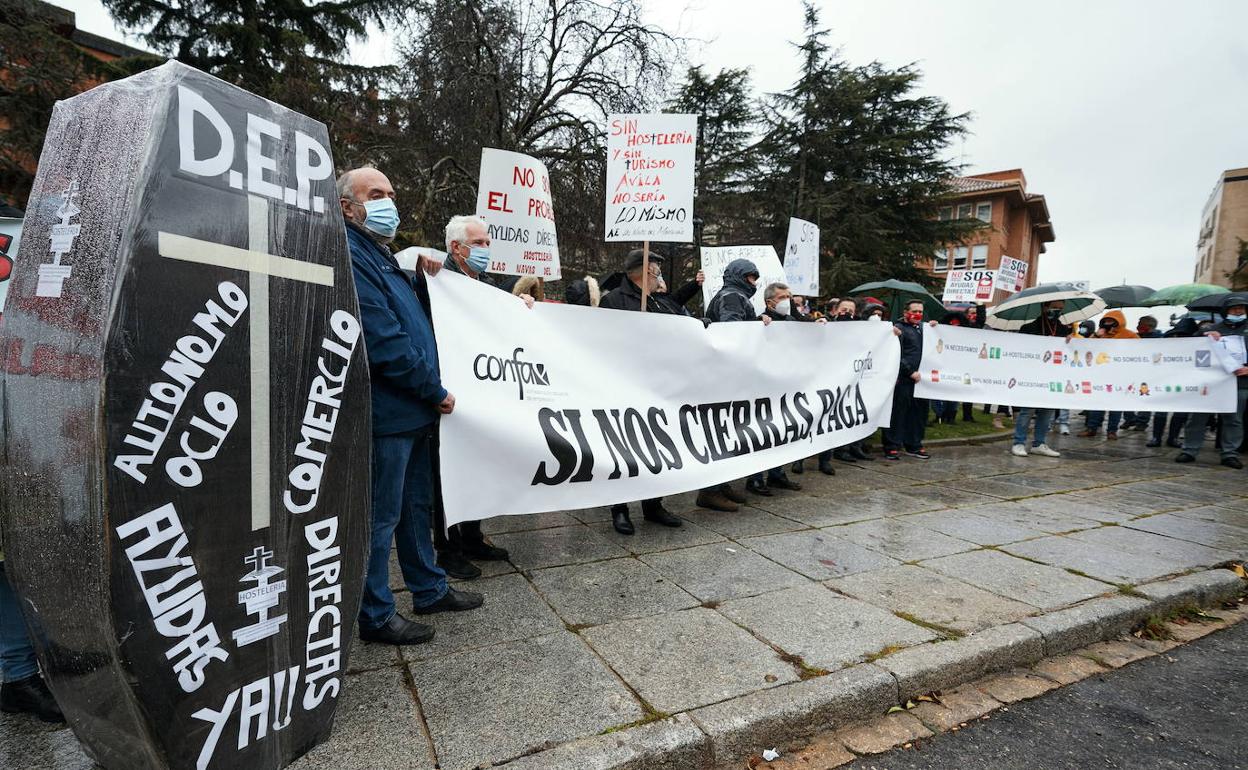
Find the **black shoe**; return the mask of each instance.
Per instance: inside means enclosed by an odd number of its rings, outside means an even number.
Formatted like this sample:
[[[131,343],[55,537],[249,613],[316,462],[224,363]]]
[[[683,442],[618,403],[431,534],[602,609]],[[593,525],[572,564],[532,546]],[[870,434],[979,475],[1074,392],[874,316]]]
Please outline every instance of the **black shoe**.
[[[473,564],[461,553],[457,551],[449,551],[438,554],[437,563],[450,577],[461,580],[470,580],[482,576],[482,570]]]
[[[862,461],[873,461],[876,459],[865,452],[855,444],[850,446],[847,450],[850,455],[855,458]]]
[[[466,557],[473,560],[490,561],[504,561],[508,559],[509,555],[508,550],[494,546],[483,540],[479,542],[473,543],[466,542],[462,544],[461,549]]]
[[[1185,452],[1181,452],[1175,459],[1175,463],[1190,463],[1194,462],[1196,458],[1192,455]]]
[[[843,462],[852,463],[856,463],[857,459],[845,448],[838,448],[833,451],[833,458],[834,458]]]
[[[905,455],[918,459],[925,460],[930,459],[930,454],[925,449],[921,448],[914,450],[905,449]]]
[[[1151,448],[1155,448],[1160,447],[1161,443],[1159,439],[1153,438],[1146,441],[1146,447]]]
[[[398,645],[408,645],[425,643],[433,639],[435,632],[433,627],[408,620],[396,612],[385,625],[377,629],[371,630],[360,628],[359,634],[362,641]]]
[[[804,473],[804,461],[799,460],[793,463],[790,467],[790,472],[796,474],[800,474]]]
[[[765,497],[773,496],[773,492],[768,487],[765,483],[751,479],[747,481],[745,486],[747,491]]]
[[[800,491],[802,487],[800,483],[791,480],[786,477],[782,476],[778,478],[773,478],[768,481],[768,487],[777,488],[790,491]]]
[[[677,528],[682,526],[682,520],[660,505],[650,510],[643,510],[643,517],[646,521],[656,523],[664,526]]]
[[[1182,449],[1182,444],[1180,441],[1173,439],[1168,439],[1166,442],[1166,446],[1171,448]]]
[[[823,473],[831,476],[836,474],[835,468],[830,461],[825,460],[819,462],[819,470]]]
[[[37,674],[17,681],[4,683],[0,690],[0,710],[7,713],[28,713],[45,722],[52,723],[64,723],[65,719],[55,699],[41,676]]]
[[[457,612],[475,609],[482,606],[484,602],[484,597],[478,593],[466,591],[460,591],[454,588],[448,588],[447,593],[440,599],[429,605],[422,607],[414,607],[413,610],[416,614],[423,615],[445,612]]]
[[[1228,456],[1221,459],[1221,465],[1235,469],[1243,469],[1243,463],[1236,457]]]
[[[614,530],[618,533],[624,535],[633,535],[635,531],[634,525],[632,523],[628,512],[626,509],[622,511],[616,510],[612,510],[612,521]]]

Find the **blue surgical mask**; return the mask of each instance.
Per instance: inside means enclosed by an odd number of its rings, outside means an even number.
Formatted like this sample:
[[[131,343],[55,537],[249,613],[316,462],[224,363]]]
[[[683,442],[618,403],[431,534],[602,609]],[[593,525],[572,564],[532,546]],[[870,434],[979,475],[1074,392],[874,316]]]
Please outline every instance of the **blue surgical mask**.
[[[395,236],[400,219],[395,203],[389,197],[367,201],[362,204],[367,212],[363,227],[380,237],[391,238]]]
[[[470,248],[467,260],[468,266],[473,272],[480,273],[485,272],[489,264],[489,249],[485,247],[474,246]]]
[[[1226,320],[1231,323],[1237,323],[1245,321],[1248,316],[1241,314],[1226,315]]]

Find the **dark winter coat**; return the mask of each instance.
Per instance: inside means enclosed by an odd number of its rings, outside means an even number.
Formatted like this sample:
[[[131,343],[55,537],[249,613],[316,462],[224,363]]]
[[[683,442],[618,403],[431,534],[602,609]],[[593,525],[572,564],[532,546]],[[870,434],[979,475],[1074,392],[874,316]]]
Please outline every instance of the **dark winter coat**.
[[[641,288],[626,276],[622,283],[602,297],[598,307],[603,308],[639,312],[641,309]],[[646,312],[685,316],[691,315],[682,305],[676,303],[669,295],[650,293],[647,298]]]
[[[1051,321],[1042,315],[1021,327],[1018,331],[1020,333],[1041,336],[1066,337],[1072,333],[1072,328],[1057,321]]]
[[[910,381],[914,373],[918,371],[921,364],[923,344],[923,324],[916,325],[904,322],[894,324],[900,331],[901,358],[898,373],[898,382]]]
[[[707,322],[752,321],[760,319],[751,300],[758,287],[749,284],[746,275],[758,274],[757,268],[749,259],[735,259],[725,267],[723,286],[711,301],[706,312]]]

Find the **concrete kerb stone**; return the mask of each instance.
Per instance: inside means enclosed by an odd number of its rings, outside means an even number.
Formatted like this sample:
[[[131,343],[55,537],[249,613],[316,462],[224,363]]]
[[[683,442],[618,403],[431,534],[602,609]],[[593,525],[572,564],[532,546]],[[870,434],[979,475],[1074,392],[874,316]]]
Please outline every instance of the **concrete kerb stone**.
[[[1045,656],[1055,656],[1100,641],[1118,636],[1129,631],[1155,611],[1153,603],[1147,600],[1124,595],[1119,595],[1092,599],[1064,609],[1021,620],[1021,624],[1041,635]]]
[[[578,740],[508,762],[501,766],[508,770],[684,770],[707,767],[712,763],[711,741],[686,713],[672,717],[617,731]]]
[[[996,671],[1033,664],[1044,656],[1044,643],[1041,634],[1019,622],[994,627],[956,640],[915,646],[874,662],[897,678],[899,701],[935,691],[948,689]]]
[[[1165,615],[1186,605],[1206,606],[1236,599],[1248,590],[1248,583],[1229,570],[1214,569],[1138,586],[1137,590],[1154,604],[1149,614]]]
[[[688,712],[693,720],[709,737],[712,748],[712,767],[737,769],[745,757],[768,748],[786,748],[806,742],[815,734],[858,721],[868,716],[882,714],[899,700],[896,680],[887,672],[871,664],[861,664],[831,674],[750,694]]]

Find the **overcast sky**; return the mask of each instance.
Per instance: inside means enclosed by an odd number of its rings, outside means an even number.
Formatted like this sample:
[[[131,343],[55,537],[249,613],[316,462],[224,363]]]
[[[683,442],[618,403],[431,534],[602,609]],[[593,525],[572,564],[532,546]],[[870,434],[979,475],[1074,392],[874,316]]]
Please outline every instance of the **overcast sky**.
[[[955,111],[971,112],[970,135],[953,150],[971,173],[1022,167],[1031,192],[1046,195],[1057,239],[1041,258],[1040,280],[1088,280],[1094,288],[1124,281],[1159,287],[1192,280],[1200,213],[1222,169],[1248,166],[1248,1],[1221,0],[1180,3],[1151,0],[1060,0],[1011,4],[975,0],[822,0],[823,24],[851,64],[879,60],[894,67],[915,61],[924,74],[922,91],[943,97]],[[711,69],[748,66],[759,92],[784,90],[795,76],[797,59],[790,42],[801,36],[801,0],[645,0],[653,23],[691,38],[690,59]],[[78,13],[79,28],[118,39],[123,38],[97,0],[55,0]],[[371,46],[379,55],[387,46]]]

